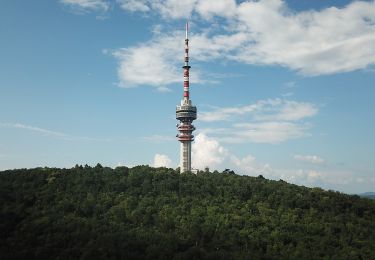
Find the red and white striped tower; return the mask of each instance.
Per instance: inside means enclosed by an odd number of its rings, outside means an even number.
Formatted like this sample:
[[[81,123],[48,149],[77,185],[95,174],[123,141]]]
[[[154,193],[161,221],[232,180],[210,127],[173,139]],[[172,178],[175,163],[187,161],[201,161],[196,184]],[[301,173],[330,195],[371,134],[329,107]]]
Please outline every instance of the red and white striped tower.
[[[188,22],[186,22],[185,35],[185,50],[184,67],[183,65],[184,73],[184,99],[189,99],[189,68],[190,70],[189,61],[189,47],[188,43],[189,43],[188,35],[188,31],[189,27],[188,26]]]
[[[191,67],[189,65],[189,51],[188,26],[188,22],[186,23],[185,42],[185,54],[183,70],[184,70],[184,87],[183,98],[181,101],[181,105],[177,105],[176,110],[176,119],[180,121],[180,123],[176,125],[179,132],[176,136],[180,142],[180,173],[191,171],[191,143],[194,139],[192,133],[196,128],[191,124],[197,117],[197,111],[196,107],[192,105],[190,98],[189,91],[189,71]]]

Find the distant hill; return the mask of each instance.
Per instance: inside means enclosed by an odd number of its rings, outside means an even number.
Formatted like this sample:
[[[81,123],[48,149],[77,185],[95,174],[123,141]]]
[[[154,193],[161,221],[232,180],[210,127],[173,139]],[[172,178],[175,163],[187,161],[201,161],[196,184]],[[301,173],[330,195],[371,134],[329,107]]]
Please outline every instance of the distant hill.
[[[99,165],[95,167],[77,166],[71,169],[43,168],[13,170],[0,172],[0,259],[373,259],[375,250],[375,201],[318,188],[308,188],[290,184],[283,181],[273,181],[260,177],[239,176],[230,171],[209,173],[205,172],[179,174],[173,169],[138,166],[133,168],[121,167],[112,169]]]
[[[366,198],[375,199],[375,192],[364,192],[366,193],[358,194],[360,197]]]

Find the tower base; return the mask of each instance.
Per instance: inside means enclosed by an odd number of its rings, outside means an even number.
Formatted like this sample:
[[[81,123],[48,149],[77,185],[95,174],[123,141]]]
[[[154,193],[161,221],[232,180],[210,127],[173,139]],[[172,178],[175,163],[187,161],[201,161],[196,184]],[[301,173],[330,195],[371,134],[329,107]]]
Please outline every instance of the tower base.
[[[181,142],[180,147],[180,173],[189,172],[191,171],[191,143],[190,141],[188,142]]]

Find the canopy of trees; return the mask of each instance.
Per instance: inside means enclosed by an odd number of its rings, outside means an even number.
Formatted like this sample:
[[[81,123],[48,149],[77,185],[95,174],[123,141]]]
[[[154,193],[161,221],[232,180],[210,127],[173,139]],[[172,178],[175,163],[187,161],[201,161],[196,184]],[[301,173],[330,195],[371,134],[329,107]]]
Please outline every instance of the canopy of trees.
[[[108,168],[99,165],[95,167],[77,166],[71,169],[41,168],[12,170],[0,172],[0,259],[7,259],[373,259],[375,250],[375,201],[318,188],[308,188],[289,184],[283,181],[272,181],[261,177],[239,176],[228,170],[221,173],[204,172],[180,174],[172,169],[145,166]]]

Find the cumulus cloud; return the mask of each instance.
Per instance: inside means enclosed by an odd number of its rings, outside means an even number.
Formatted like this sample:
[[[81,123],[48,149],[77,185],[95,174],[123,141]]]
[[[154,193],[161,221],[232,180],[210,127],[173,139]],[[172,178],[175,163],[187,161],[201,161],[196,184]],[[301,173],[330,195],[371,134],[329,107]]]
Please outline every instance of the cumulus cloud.
[[[243,123],[235,124],[233,133],[229,136],[221,138],[222,140],[227,142],[234,143],[252,142],[257,143],[266,143],[275,144],[283,142],[290,139],[294,139],[302,137],[307,135],[306,131],[309,127],[307,125],[303,125],[287,122],[258,122],[256,123]]]
[[[141,0],[117,0],[117,2],[120,6],[122,9],[127,10],[133,12],[137,11],[146,12],[150,10],[147,1]]]
[[[219,108],[215,108],[211,111],[201,112],[198,117],[202,121],[213,123],[223,121],[235,122],[237,123],[227,124],[225,128],[207,128],[203,130],[206,133],[210,133],[224,142],[235,143],[243,143],[247,142],[262,143],[269,143],[274,144],[283,142],[287,140],[303,137],[308,135],[307,131],[311,125],[300,120],[314,116],[318,113],[319,109],[315,104],[310,103],[279,99],[276,99],[261,100],[251,104],[240,106]]]
[[[79,12],[101,11],[105,11],[104,12],[108,10],[110,5],[108,1],[106,0],[60,0],[60,3],[70,7]]]
[[[170,19],[186,18],[190,16],[192,11],[194,8],[196,0],[187,0],[183,1],[175,0],[117,0],[121,8],[127,11],[134,12],[151,12],[155,14],[161,15],[163,18]]]
[[[229,169],[234,170],[237,174],[254,176],[263,175],[268,178],[274,178],[274,171],[268,163],[263,163],[257,160],[253,155],[249,154],[241,158],[236,155],[223,146],[220,141],[215,138],[207,136],[206,134],[201,133],[197,135],[195,143],[193,143],[192,152],[192,157],[193,168],[201,170],[208,167],[212,170],[220,170]]]
[[[310,103],[300,102],[285,100],[276,99],[272,108],[270,111],[267,111],[267,114],[259,115],[257,116],[258,120],[269,120],[290,121],[297,121],[305,118],[314,116],[318,113],[318,109],[316,105]]]
[[[172,163],[171,159],[166,155],[162,154],[155,154],[153,164],[154,167],[171,167]]]
[[[199,0],[201,1],[197,1],[196,10],[203,18],[208,19],[214,17],[212,16],[232,17],[236,12],[236,1],[234,0],[217,0],[213,1],[209,0]]]
[[[182,79],[181,65],[183,62],[184,35],[182,30],[178,31],[174,31],[167,34],[160,33],[160,27],[156,26],[158,29],[154,39],[136,46],[117,49],[111,53],[118,61],[118,69],[117,69],[120,87],[128,88],[142,86],[151,86],[156,88],[161,91],[167,90],[169,85],[175,83],[180,83]],[[203,34],[201,35],[197,34],[191,36],[191,41],[195,41],[194,52],[194,59],[198,61],[206,61],[213,57],[217,58],[220,54],[219,50],[222,50],[225,45],[225,41],[219,37],[214,38],[210,48],[210,52],[207,51],[206,41],[207,37]],[[213,83],[218,82],[214,79],[204,79],[201,72],[198,68],[194,68],[194,72],[190,78],[190,83]],[[233,37],[232,41],[236,42],[240,45],[240,36]],[[215,76],[220,78],[220,75]]]
[[[253,176],[263,175],[267,179],[277,180],[281,179],[290,183],[312,187],[320,187],[326,189],[331,189],[349,192],[354,192],[363,191],[365,184],[368,190],[375,182],[371,169],[366,173],[359,174],[355,170],[339,169],[330,165],[325,165],[324,169],[309,169],[309,167],[303,168],[273,168],[270,163],[260,161],[252,154],[248,154],[242,157],[238,156],[224,146],[220,140],[205,133],[199,133],[192,148],[192,157],[193,168],[201,170],[208,166],[211,170],[220,170],[229,169],[234,170],[237,174]],[[302,155],[295,158],[313,161],[313,163],[324,163],[323,159],[317,156],[308,156]]]
[[[249,154],[242,158],[240,158],[231,152],[220,143],[220,141],[203,133],[199,133],[196,137],[192,147],[192,158],[193,168],[201,170],[208,166],[211,169],[218,169],[223,170],[227,168],[234,170],[239,174],[242,174],[256,176],[260,174],[270,175],[272,172],[272,167],[268,164],[259,162],[253,155]]]
[[[370,170],[368,174],[359,174],[354,171],[337,169],[329,165],[323,169],[293,169],[273,168],[269,163],[259,161],[253,154],[248,154],[243,157],[238,156],[224,146],[217,138],[200,133],[193,144],[192,159],[194,168],[201,170],[208,166],[211,170],[223,170],[227,168],[234,170],[238,174],[254,176],[262,175],[266,178],[276,180],[282,179],[290,183],[312,187],[321,187],[325,189],[332,189],[350,192],[357,192],[363,190],[364,184],[369,187],[375,183],[375,179]],[[315,161],[324,160],[317,156],[302,156],[305,158],[311,158]]]
[[[186,18],[190,16],[196,4],[197,0],[186,0],[182,1],[178,0],[117,0],[117,1],[122,9],[133,12],[137,11],[146,12],[151,11],[160,14],[162,17],[175,19],[182,18]]]
[[[301,181],[305,181],[310,178],[310,180],[316,180],[322,175],[312,171],[311,172],[302,170],[283,170],[273,169],[269,163],[260,162],[254,155],[248,154],[243,157],[239,157],[228,149],[216,138],[200,132],[195,139],[192,148],[192,157],[193,168],[201,170],[208,166],[212,170],[223,170],[227,168],[234,170],[238,174],[254,176],[263,175],[264,177],[277,180],[281,178],[297,184]]]
[[[132,12],[144,12],[161,15],[166,21],[197,16],[197,21],[215,18],[224,18],[228,25],[220,27],[219,34],[204,26],[192,37],[191,42],[194,46],[194,59],[202,61],[210,61],[214,62],[216,58],[250,64],[277,65],[286,67],[308,76],[331,74],[363,69],[375,64],[375,29],[375,1],[354,1],[346,6],[341,8],[332,7],[320,10],[311,10],[297,12],[289,9],[286,2],[279,0],[246,1],[237,3],[233,0],[218,0],[214,1],[204,0],[117,0],[116,2],[122,9]],[[148,63],[144,59],[153,59],[154,69],[172,65],[170,57],[176,57],[173,47],[170,51],[170,34],[165,34],[156,41],[152,40],[143,45],[117,50],[121,61],[119,71],[120,82],[127,86],[131,85],[135,86],[146,84],[156,85],[173,83],[176,73],[154,73],[154,80],[150,80],[148,75],[144,82],[138,79],[145,76],[141,66]],[[59,0],[65,5],[84,11],[107,11],[110,5],[108,0]],[[151,45],[153,50],[145,47]]]
[[[258,101],[257,103],[239,107],[231,107],[217,108],[212,111],[208,111],[200,112],[199,115],[199,119],[202,121],[210,122],[228,120],[232,118],[236,115],[243,115],[249,113],[254,113],[262,109],[264,106],[265,101]],[[269,103],[273,103],[271,102],[266,102]]]
[[[279,169],[274,172],[274,176],[278,176],[285,181],[299,185],[302,185],[312,187],[321,187],[325,189],[346,190],[346,191],[363,190],[364,183],[358,181],[358,179],[362,179],[368,182],[367,186],[371,186],[370,181],[370,177],[365,175],[358,176],[358,172],[357,174],[351,171],[331,168],[324,170],[298,169]]]
[[[213,138],[208,137],[205,133],[200,133],[195,137],[195,141],[192,146],[192,163],[193,163],[192,167],[198,169],[204,169],[205,167],[216,168],[220,166],[228,156],[228,152],[218,141]]]
[[[278,99],[269,99],[267,100],[261,100],[256,102],[256,103],[243,106],[231,107],[217,108],[212,111],[201,112],[199,115],[200,120],[210,122],[217,121],[228,120],[232,118],[237,115],[244,115],[248,114],[258,121],[270,120],[285,121],[295,121],[303,119],[307,117],[312,117],[318,113],[318,107],[311,103],[300,102],[288,100]]]
[[[187,0],[183,1],[179,0],[168,0],[162,1],[158,0],[160,1],[151,1],[151,4],[154,10],[156,10],[165,18],[174,18],[172,19],[181,18],[188,18],[193,10],[196,2],[196,0]]]
[[[313,164],[320,164],[324,163],[324,159],[316,155],[294,155],[293,158],[298,161],[305,162]]]
[[[118,74],[119,80],[119,86],[127,88],[142,85],[147,85],[159,88],[163,88],[169,84],[177,82],[181,80],[178,76],[177,66],[174,66],[174,63],[169,63],[166,61],[172,59],[167,57],[176,53],[173,49],[176,42],[170,38],[163,38],[161,43],[157,41],[152,44],[120,49],[112,53],[119,61]],[[161,46],[164,44],[170,44],[170,49],[166,49]]]
[[[368,173],[364,172],[360,173],[355,170],[341,169],[331,165],[327,165],[327,168],[318,170],[306,168],[294,169],[273,168],[262,175],[267,178],[275,180],[281,179],[290,183],[311,187],[320,187],[324,189],[330,189],[342,191],[349,193],[360,193],[366,190],[371,190],[375,182],[371,169]]]
[[[199,14],[202,18],[206,19],[210,19],[214,17],[214,16],[231,17],[235,14],[237,6],[235,0],[217,0],[213,1],[209,0],[186,0],[182,1],[178,0],[116,0],[124,10],[133,12],[136,11],[146,12],[148,11],[156,13],[160,15],[166,19],[172,19],[189,18],[195,13]]]
[[[319,75],[363,69],[370,65],[375,63],[375,51],[372,47],[375,42],[375,1],[367,2],[356,1],[341,9],[333,7],[317,11],[306,11],[298,13],[290,11],[284,2],[280,0],[244,2],[238,6],[238,21],[246,27],[255,43],[244,47],[239,59],[246,63],[275,64],[285,66],[298,71],[306,75]]]
[[[119,86],[125,88],[136,87],[142,85],[146,85],[154,87],[161,91],[166,91],[169,84],[176,83],[180,83],[182,79],[180,67],[183,60],[183,41],[184,37],[181,30],[181,32],[172,33],[168,36],[158,37],[150,42],[134,47],[124,48],[111,52],[119,61],[118,72]],[[199,72],[195,71],[189,80],[193,83],[204,82],[199,76]],[[176,59],[176,57],[181,57],[181,59]]]
[[[307,76],[312,76],[345,72],[367,68],[375,63],[375,27],[375,2],[355,1],[342,8],[332,7],[320,10],[313,10],[297,12],[289,9],[285,1],[277,0],[248,1],[237,4],[234,0],[219,0],[215,1],[199,0],[178,1],[180,0],[150,1],[118,0],[122,8],[131,11],[153,12],[159,14],[167,20],[185,18],[195,14],[202,19],[208,19],[220,17],[227,21],[227,26],[220,26],[220,31],[205,27],[197,28],[191,37],[192,55],[195,61],[214,62],[218,59],[248,64],[277,65],[289,68]],[[182,34],[177,31],[165,34],[161,32],[152,40],[146,43],[116,51],[115,56],[120,60],[119,71],[120,85],[125,86],[149,85],[156,86],[167,85],[180,80],[176,58],[182,55]],[[155,72],[150,76],[150,70]]]
[[[273,171],[270,165],[266,163],[261,163],[255,159],[257,158],[250,154],[241,159],[237,157],[233,154],[230,159],[232,163],[233,163],[235,167],[234,168],[241,173],[247,175],[255,176],[262,175],[268,176],[272,174]]]
[[[315,186],[322,186],[322,183],[323,177],[322,173],[314,170],[296,169],[277,169],[273,174],[273,176],[288,182],[300,185]]]
[[[307,175],[307,176],[310,181],[311,182],[312,182],[316,179],[318,179],[322,177],[322,174],[321,173],[317,171],[312,170],[308,172]]]

